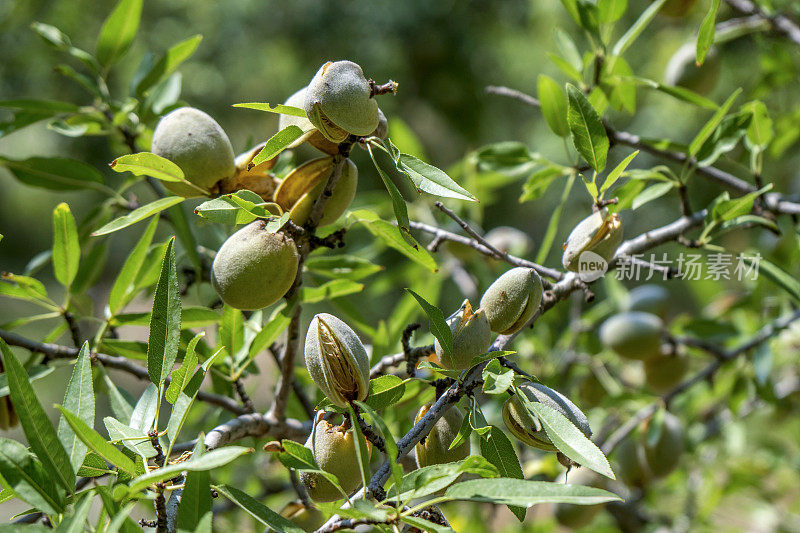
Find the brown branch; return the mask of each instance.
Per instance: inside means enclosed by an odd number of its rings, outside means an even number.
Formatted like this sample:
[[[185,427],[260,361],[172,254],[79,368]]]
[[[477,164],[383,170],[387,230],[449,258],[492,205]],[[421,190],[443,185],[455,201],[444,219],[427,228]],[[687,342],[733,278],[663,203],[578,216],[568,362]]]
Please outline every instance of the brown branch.
[[[735,10],[746,15],[754,15],[768,22],[774,31],[785,36],[800,47],[800,26],[785,15],[780,14],[770,15],[761,10],[760,7],[750,0],[724,0]]]

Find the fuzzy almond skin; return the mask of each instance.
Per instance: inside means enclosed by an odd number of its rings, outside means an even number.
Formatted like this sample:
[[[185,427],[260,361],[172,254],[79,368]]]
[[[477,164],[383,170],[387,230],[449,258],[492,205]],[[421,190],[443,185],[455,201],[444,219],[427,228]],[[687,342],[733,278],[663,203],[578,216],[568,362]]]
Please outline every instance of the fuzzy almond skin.
[[[660,318],[655,315],[638,311],[630,311],[615,315],[604,322],[600,329],[600,339],[603,345],[612,350],[622,357],[631,359],[646,360],[659,355],[660,351],[663,323]]]
[[[209,189],[221,180],[233,176],[235,172],[234,153],[228,136],[217,122],[204,112],[192,107],[181,107],[162,117],[155,129],[151,147],[152,152],[171,161],[180,167],[187,181],[203,189]],[[200,192],[182,183],[162,182],[165,187],[176,195],[187,197],[203,196]]]
[[[212,265],[212,286],[226,304],[241,310],[254,310],[264,308],[278,301],[290,288],[297,274],[298,266],[298,257],[295,242],[283,233],[269,233],[265,230],[266,222],[260,219],[242,228],[227,239],[218,252]]]
[[[469,439],[465,439],[462,443],[453,449],[449,449],[450,445],[456,437],[463,421],[463,416],[456,407],[450,407],[436,423],[424,440],[425,441],[415,444],[416,461],[419,468],[462,460],[470,455],[470,444]],[[415,424],[421,419],[430,408],[430,404],[422,406],[415,419]]]
[[[311,378],[331,402],[340,407],[345,407],[355,400],[364,400],[367,396],[369,388],[369,358],[365,348],[355,332],[344,322],[332,315],[325,313],[320,313],[313,318],[309,326],[305,341],[305,362]]]
[[[612,258],[622,241],[623,235],[621,220],[617,214],[608,215],[608,210],[604,208],[582,220],[572,231],[565,242],[562,264],[566,270],[577,272],[581,254],[585,251],[590,251],[597,254],[607,261]]]
[[[279,131],[291,125],[295,125],[301,128],[305,133],[291,144],[287,148],[293,149],[299,146],[306,141],[315,148],[327,154],[334,155],[338,153],[338,143],[332,142],[324,137],[313,125],[307,118],[291,115],[281,114],[279,117]],[[307,87],[303,87],[288,98],[284,104],[285,105],[304,109]]]
[[[650,473],[657,478],[665,477],[678,467],[680,459],[685,447],[683,425],[679,418],[669,412],[664,412],[664,417],[659,438],[654,445],[650,446],[644,441],[644,453]]]
[[[364,136],[370,135],[379,125],[378,105],[374,98],[370,98],[370,89],[369,84],[360,66],[350,61],[325,62],[308,85],[304,108],[311,123],[330,141],[340,143],[349,134]]]
[[[479,309],[473,313],[469,303],[466,299],[460,308],[445,321],[450,328],[453,339],[453,354],[446,354],[437,338],[434,343],[435,353],[442,367],[449,369],[467,369],[474,358],[484,354],[491,344],[492,338],[489,322],[483,309]]]
[[[547,451],[558,451],[556,447],[552,444],[544,429],[536,430],[532,423],[531,417],[520,399],[515,394],[505,402],[503,409],[503,418],[506,426],[513,435],[526,444]],[[540,402],[558,411],[574,424],[583,433],[589,438],[592,434],[587,417],[578,407],[562,394],[537,382],[526,382],[519,386],[520,391],[532,402]]]
[[[319,227],[334,223],[350,206],[356,194],[358,182],[358,171],[356,166],[351,160],[347,158],[341,174],[333,190],[332,196],[328,200],[318,223]],[[302,197],[290,211],[291,218],[297,225],[303,225],[309,218],[316,200],[324,190],[327,180],[323,180]]]
[[[341,486],[348,495],[358,489],[362,482],[358,456],[356,451],[353,429],[343,432],[323,419],[319,421],[304,445],[310,449],[318,466],[323,470],[336,476]],[[320,475],[312,472],[299,472],[299,478],[311,499],[317,502],[329,502],[344,498],[341,492],[329,481]],[[371,450],[371,444],[367,441],[368,455]]]
[[[665,71],[664,77],[666,85],[681,86],[703,95],[710,93],[716,85],[719,78],[721,62],[715,46],[710,48],[703,65],[698,67],[696,63],[696,49],[694,43],[686,43],[678,49],[668,62]]]
[[[480,300],[480,307],[485,310],[492,331],[503,334],[511,334],[521,329],[535,313],[538,308],[542,298],[542,283],[538,274],[532,269],[517,267],[506,272],[497,279],[486,291]]]

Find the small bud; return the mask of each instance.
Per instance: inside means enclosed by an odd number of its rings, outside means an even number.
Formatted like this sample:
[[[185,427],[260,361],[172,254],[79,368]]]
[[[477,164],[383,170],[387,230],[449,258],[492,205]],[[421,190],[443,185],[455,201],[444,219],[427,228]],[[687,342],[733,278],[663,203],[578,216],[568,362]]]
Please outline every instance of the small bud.
[[[456,437],[463,422],[463,417],[456,407],[450,407],[436,423],[424,440],[416,444],[415,448],[417,465],[421,468],[437,464],[442,464],[462,460],[470,455],[470,443],[468,438],[451,450],[450,445]],[[415,419],[415,425],[427,413],[432,405],[428,404],[421,407]]]
[[[539,275],[532,269],[517,267],[506,272],[497,279],[486,291],[480,301],[481,308],[485,310],[492,331],[503,334],[511,334],[521,329],[535,313],[538,308],[542,298],[542,284]]]
[[[521,441],[531,446],[548,451],[559,451],[552,443],[536,417],[525,408],[520,398],[514,395],[505,402],[503,409],[503,420],[508,430]],[[554,409],[563,415],[588,437],[592,434],[587,418],[583,412],[562,394],[539,383],[533,382],[525,382],[517,388],[531,402],[540,402]]]
[[[570,234],[564,246],[562,262],[565,269],[577,273],[581,254],[586,251],[593,252],[608,262],[613,258],[616,251],[622,241],[623,234],[621,220],[616,213],[611,214],[604,208],[586,218],[577,225]]]
[[[633,359],[645,360],[657,356],[660,352],[663,323],[660,318],[652,314],[636,311],[630,311],[611,316],[600,328],[600,340],[605,347],[612,350],[622,357]]]
[[[307,368],[312,379],[331,402],[340,407],[345,407],[354,400],[363,400],[367,397],[369,386],[369,358],[363,345],[354,331],[344,322],[332,315],[326,313],[316,314],[310,323],[305,342],[305,358]]]
[[[446,355],[437,338],[434,344],[435,352],[442,366],[448,369],[463,369],[468,368],[473,358],[484,354],[491,344],[491,331],[487,317],[483,309],[479,309],[474,312],[469,301],[465,300],[459,309],[445,321],[450,328],[453,339],[453,352]]]

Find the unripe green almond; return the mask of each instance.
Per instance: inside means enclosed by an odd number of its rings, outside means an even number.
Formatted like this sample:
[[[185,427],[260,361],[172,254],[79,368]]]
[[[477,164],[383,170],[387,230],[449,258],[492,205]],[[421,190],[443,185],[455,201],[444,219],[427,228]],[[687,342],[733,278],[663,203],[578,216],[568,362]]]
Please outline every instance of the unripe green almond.
[[[277,161],[277,157],[250,168],[250,164],[253,159],[264,147],[266,143],[262,143],[235,157],[235,164],[236,170],[233,176],[218,181],[219,194],[230,194],[242,190],[248,190],[257,193],[265,202],[272,202],[275,190],[280,182],[268,171],[273,168]]]
[[[305,341],[305,360],[307,368],[312,379],[332,403],[340,407],[345,407],[355,400],[363,400],[367,397],[369,386],[369,358],[363,345],[355,332],[345,323],[336,317],[326,313],[320,313],[313,318],[309,326]]]
[[[378,125],[375,129],[370,136],[377,137],[382,140],[386,139],[388,135],[388,121],[385,115],[379,107],[378,109],[378,119],[379,117]]]
[[[645,380],[648,386],[656,393],[662,394],[668,391],[681,382],[688,369],[688,362],[686,358],[678,355],[659,355],[649,359],[644,362]]]
[[[485,234],[486,241],[499,250],[519,257],[527,255],[533,248],[533,241],[526,233],[516,228],[508,226],[500,226],[491,230]]]
[[[243,310],[252,310],[264,308],[278,301],[289,289],[297,276],[298,260],[296,245],[292,239],[283,233],[270,233],[266,231],[266,220],[257,220],[239,230],[226,240],[218,252],[212,265],[212,286],[226,305]]]
[[[688,12],[695,4],[697,0],[669,0],[663,4],[658,14],[676,18],[685,16]]]
[[[489,323],[483,308],[473,312],[470,302],[466,299],[460,308],[445,321],[450,328],[453,339],[453,353],[445,353],[437,338],[434,344],[435,353],[442,367],[449,369],[464,369],[469,367],[472,360],[476,357],[484,354],[491,344],[492,338]]]
[[[629,311],[612,316],[600,327],[600,340],[605,347],[612,350],[622,357],[632,359],[645,360],[660,354],[661,341],[663,328],[663,323],[660,318],[652,314],[636,311]]]
[[[329,140],[336,143],[344,141],[349,134],[364,136],[370,135],[379,125],[378,104],[371,96],[370,86],[360,66],[350,61],[325,62],[308,85],[304,108],[311,123]]]
[[[504,403],[503,410],[503,420],[508,430],[521,441],[531,446],[548,451],[559,451],[552,443],[543,428],[536,430],[534,414],[528,412],[520,398],[515,394]],[[586,415],[573,403],[560,393],[537,382],[526,382],[518,387],[520,391],[531,402],[539,402],[554,409],[570,420],[585,436],[590,437],[592,433]]]
[[[657,478],[665,477],[676,469],[679,464],[681,456],[685,447],[683,425],[679,418],[669,412],[665,412],[658,440],[653,445],[649,445],[645,439],[644,446],[644,453],[650,473]]]
[[[710,48],[703,64],[698,67],[696,63],[696,47],[694,43],[686,43],[677,50],[667,64],[664,77],[665,84],[684,87],[700,94],[708,94],[713,90],[718,81],[720,69],[720,58],[715,47]]]
[[[161,118],[154,131],[151,148],[152,152],[171,161],[180,167],[186,180],[204,190],[212,188],[218,181],[233,176],[235,172],[234,153],[229,138],[219,124],[206,113],[191,107],[182,107],[171,112]],[[187,197],[203,196],[201,191],[182,183],[164,181],[163,185],[174,194]]]
[[[572,529],[576,529],[584,527],[590,524],[600,512],[604,509],[604,505],[579,505],[561,503],[554,505],[554,515],[556,519],[561,525]],[[579,485],[599,488],[603,488],[603,482],[599,475],[585,468],[576,469],[572,469],[567,478],[568,485]]]
[[[357,490],[362,483],[360,464],[355,444],[355,437],[352,428],[344,432],[338,426],[334,426],[324,420],[319,420],[304,446],[311,450],[317,465],[323,470],[336,476],[340,485],[348,495]],[[318,473],[310,472],[299,472],[299,478],[311,499],[317,502],[329,502],[344,498],[342,494],[333,484]],[[367,456],[371,451],[371,444],[366,440],[367,450]]]
[[[622,241],[623,234],[621,220],[616,213],[610,214],[605,208],[594,213],[580,222],[572,231],[565,242],[562,263],[567,270],[578,273],[580,256],[584,252],[591,252],[598,255],[607,262],[611,260]]]
[[[644,453],[644,449],[635,437],[631,436],[620,443],[615,452],[616,460],[614,471],[617,477],[627,485],[632,486],[644,486],[649,480],[651,476],[647,472],[647,463]]]
[[[540,276],[532,269],[521,267],[516,267],[504,273],[487,289],[480,301],[480,307],[485,311],[492,331],[503,334],[511,334],[521,329],[537,311],[542,298],[542,284]]]
[[[663,286],[651,284],[647,284],[635,288],[629,292],[627,300],[624,307],[625,311],[640,311],[653,314],[663,318],[667,315],[669,300],[669,292]]]
[[[311,215],[315,201],[321,195],[334,168],[334,157],[322,157],[307,162],[290,172],[279,185],[274,196],[275,202],[286,211],[290,212],[291,219],[298,225],[303,225]],[[318,226],[322,226],[333,223],[347,210],[355,196],[358,182],[358,170],[350,158],[346,159],[332,195],[325,204]]]
[[[470,443],[468,438],[451,450],[450,445],[456,437],[463,422],[463,416],[456,407],[450,407],[437,422],[423,441],[416,444],[415,448],[417,465],[421,468],[428,466],[463,460],[470,455]],[[419,411],[415,419],[415,424],[427,413],[432,405],[428,404],[423,406]]]
[[[325,517],[319,509],[312,505],[307,506],[297,500],[289,503],[281,510],[280,515],[285,518],[304,531],[309,532],[316,531],[319,527],[323,525],[325,521]],[[269,533],[276,533],[274,529],[270,528],[266,530]]]
[[[304,134],[287,147],[293,149],[299,146],[306,141],[315,148],[327,154],[334,155],[339,151],[338,144],[329,140],[318,130],[314,126],[306,117],[300,117],[292,115],[281,114],[279,117],[279,131],[291,125],[295,125],[299,127],[303,130]],[[303,87],[288,98],[284,104],[285,105],[304,109],[307,87]]]

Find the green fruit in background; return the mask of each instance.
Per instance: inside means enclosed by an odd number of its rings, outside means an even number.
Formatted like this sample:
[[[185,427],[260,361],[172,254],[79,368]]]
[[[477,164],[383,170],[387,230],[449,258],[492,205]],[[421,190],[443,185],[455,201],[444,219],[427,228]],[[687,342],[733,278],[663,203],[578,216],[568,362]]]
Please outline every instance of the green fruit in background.
[[[206,113],[191,107],[182,107],[171,112],[161,118],[154,131],[151,148],[152,152],[171,161],[180,167],[186,180],[204,190],[208,190],[215,186],[218,181],[233,176],[235,172],[234,153],[229,138],[219,124]],[[191,197],[202,196],[204,192],[182,183],[163,181],[164,187],[178,196]]]
[[[616,213],[609,214],[607,209],[603,208],[583,220],[573,229],[563,246],[562,265],[569,271],[578,272],[581,255],[585,252],[592,252],[607,262],[612,259],[623,238],[622,221]]]
[[[285,177],[276,190],[274,198],[276,203],[289,212],[292,220],[299,225],[305,224],[312,212],[315,201],[323,192],[334,166],[333,157],[323,157],[306,162],[295,169]],[[317,226],[323,226],[333,223],[345,212],[352,202],[356,193],[358,182],[358,170],[354,163],[348,158],[343,165],[341,174],[333,190],[333,194],[327,201]]]
[[[325,523],[325,516],[319,509],[311,505],[307,506],[297,500],[289,503],[281,510],[280,515],[288,520],[306,532],[311,532],[315,531]],[[266,531],[269,533],[276,533],[271,528]]]
[[[316,463],[322,470],[336,476],[340,485],[348,495],[357,490],[362,484],[360,464],[355,445],[353,429],[342,431],[339,426],[334,426],[325,420],[319,420],[304,446],[311,450]],[[329,481],[317,473],[311,472],[299,472],[299,478],[311,499],[318,502],[329,502],[344,498],[343,494]],[[371,451],[371,444],[366,440],[368,456]]]
[[[659,394],[665,393],[681,382],[688,369],[688,362],[685,357],[678,355],[659,355],[644,361],[645,379],[646,383],[653,391]]]
[[[467,369],[474,358],[484,354],[491,344],[492,338],[489,322],[483,309],[479,309],[474,312],[469,301],[465,300],[459,310],[446,319],[446,323],[450,328],[453,340],[453,348],[452,353],[445,353],[437,338],[434,344],[435,353],[442,367],[449,369]]]
[[[685,16],[692,8],[695,4],[697,0],[668,0],[661,8],[659,11],[660,14],[676,18]]]
[[[450,407],[436,423],[424,440],[415,445],[417,466],[421,468],[428,466],[447,463],[462,460],[470,455],[470,443],[468,438],[451,450],[450,445],[456,437],[463,422],[463,416],[456,407]],[[421,408],[415,418],[415,424],[427,413],[431,406],[429,403]]]
[[[298,266],[298,258],[296,246],[293,240],[283,233],[270,233],[266,231],[266,220],[257,220],[245,226],[229,237],[218,251],[212,265],[211,280],[213,288],[227,305],[242,310],[254,310],[264,308],[278,301],[289,289],[297,276]]]
[[[557,521],[563,526],[576,529],[589,525],[604,508],[604,505],[579,505],[560,503],[554,505],[554,515]],[[568,485],[577,485],[588,486],[598,488],[603,488],[603,482],[600,476],[590,470],[583,468],[575,470],[571,470],[567,478]]]
[[[499,250],[519,257],[523,257],[530,253],[533,248],[533,240],[524,232],[516,228],[508,226],[499,226],[486,233],[484,237],[486,241]]]
[[[616,477],[629,486],[644,486],[650,477],[647,472],[646,468],[646,459],[644,456],[644,450],[636,438],[631,435],[619,444],[615,452],[616,462],[614,470]]]
[[[369,357],[359,337],[347,324],[336,317],[326,313],[320,313],[313,318],[307,331],[304,350],[306,366],[312,379],[331,402],[340,407],[346,407],[354,400],[363,400],[367,397],[369,386]]]
[[[542,298],[542,282],[535,270],[521,267],[517,267],[506,272],[493,282],[481,298],[480,306],[485,311],[492,331],[507,335],[518,331],[523,328],[537,310]]]
[[[630,311],[615,315],[608,319],[600,328],[600,340],[605,347],[614,351],[622,357],[633,359],[644,360],[657,356],[660,352],[663,324],[660,318],[652,314],[636,311]]]
[[[669,303],[669,292],[663,286],[651,284],[647,284],[635,288],[630,291],[624,306],[624,311],[639,311],[657,315],[663,319],[667,314]]]
[[[287,147],[290,149],[296,148],[306,141],[315,148],[328,154],[334,155],[338,153],[339,147],[338,143],[333,142],[324,137],[320,131],[315,128],[308,118],[291,115],[281,114],[279,118],[279,131],[291,125],[295,125],[299,127],[303,130],[304,134]],[[285,105],[303,109],[305,104],[307,87],[303,87],[288,98],[284,104]]]
[[[610,396],[605,387],[592,369],[589,369],[588,373],[584,376],[579,385],[578,394],[583,406],[591,408],[601,405],[604,400]]]
[[[678,49],[669,61],[666,67],[664,77],[666,85],[681,86],[703,95],[710,93],[716,85],[719,77],[721,63],[719,55],[715,47],[710,48],[703,64],[698,67],[696,63],[696,43],[686,43]]]
[[[378,107],[378,117],[379,119],[378,124],[374,131],[371,134],[371,136],[377,137],[382,140],[386,139],[388,135],[388,121],[384,113]]]
[[[683,425],[680,419],[668,411],[665,411],[659,437],[655,444],[649,445],[645,440],[644,450],[649,470],[654,477],[658,478],[666,476],[676,469],[679,464],[681,456],[685,449]]]
[[[326,62],[318,71],[307,87],[304,109],[311,123],[331,142],[342,143],[349,135],[368,136],[379,126],[378,104],[371,96],[370,86],[360,66],[350,61]]]
[[[503,420],[508,430],[521,441],[531,446],[548,451],[558,451],[547,435],[544,428],[537,430],[533,413],[529,413],[516,393],[505,402],[503,409]],[[563,415],[588,437],[592,434],[587,417],[578,407],[562,394],[537,382],[525,382],[518,387],[520,391],[531,402],[540,402],[557,411]]]

